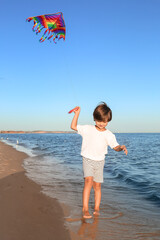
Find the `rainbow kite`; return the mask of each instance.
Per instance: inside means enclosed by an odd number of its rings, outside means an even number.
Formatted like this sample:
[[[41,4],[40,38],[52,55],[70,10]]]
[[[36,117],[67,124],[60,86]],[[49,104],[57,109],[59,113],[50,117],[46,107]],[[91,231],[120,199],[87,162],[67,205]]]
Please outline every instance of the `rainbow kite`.
[[[39,41],[44,43],[45,39],[51,39],[53,36],[53,40],[56,44],[56,41],[54,40],[58,39],[59,40],[63,38],[65,41],[65,34],[66,30],[63,15],[61,12],[57,12],[59,13],[44,15],[42,15],[34,17],[30,17],[25,20],[29,22],[32,20],[34,21],[34,25],[32,29],[37,34],[41,32],[44,28],[46,29],[43,35],[40,39]]]

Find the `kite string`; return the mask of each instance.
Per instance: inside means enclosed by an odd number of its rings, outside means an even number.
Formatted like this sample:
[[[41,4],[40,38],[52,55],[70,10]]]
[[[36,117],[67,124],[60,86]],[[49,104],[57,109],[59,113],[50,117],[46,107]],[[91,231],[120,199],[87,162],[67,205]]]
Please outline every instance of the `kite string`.
[[[72,93],[73,104],[73,108],[75,106],[79,106],[79,100],[77,95],[78,89],[77,91],[77,86],[75,84],[76,82],[73,78],[73,76],[71,72],[69,63],[70,61],[68,57],[68,56],[67,54],[67,58],[65,54],[64,53],[64,57],[66,64],[66,74],[68,77],[69,85],[69,89],[70,87],[71,91],[68,91]]]

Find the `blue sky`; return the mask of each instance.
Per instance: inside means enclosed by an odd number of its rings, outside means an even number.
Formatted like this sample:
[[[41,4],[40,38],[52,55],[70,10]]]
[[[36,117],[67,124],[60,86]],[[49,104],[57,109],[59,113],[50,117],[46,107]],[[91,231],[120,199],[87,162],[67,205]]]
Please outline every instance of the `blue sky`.
[[[92,113],[97,104],[101,101],[105,101],[113,111],[113,120],[107,127],[114,132],[160,132],[160,17],[160,0],[83,0],[79,1],[71,0],[59,0],[55,1],[49,0],[26,0],[1,0],[0,16],[1,24],[1,33],[0,44],[1,48],[0,67],[0,97],[1,109],[0,130],[69,130],[72,116],[67,113],[70,109],[76,106],[81,106],[80,124],[93,124]],[[29,17],[58,12],[63,12],[66,25],[66,41],[61,40],[56,44],[48,42],[38,43],[42,34],[37,35],[32,32],[33,21],[29,23],[24,20]]]

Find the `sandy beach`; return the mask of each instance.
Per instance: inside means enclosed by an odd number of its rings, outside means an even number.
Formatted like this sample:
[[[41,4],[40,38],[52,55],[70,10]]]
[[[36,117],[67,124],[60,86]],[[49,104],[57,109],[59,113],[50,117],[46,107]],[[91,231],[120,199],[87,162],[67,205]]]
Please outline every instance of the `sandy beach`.
[[[57,200],[44,195],[41,191],[41,187],[29,179],[25,176],[25,172],[22,166],[23,160],[28,157],[25,153],[19,152],[14,149],[10,146],[3,144],[5,143],[0,142],[0,211],[1,215],[0,220],[0,240],[36,240],[34,239],[42,240],[66,240],[70,239],[69,233],[64,224],[64,218],[63,211]]]

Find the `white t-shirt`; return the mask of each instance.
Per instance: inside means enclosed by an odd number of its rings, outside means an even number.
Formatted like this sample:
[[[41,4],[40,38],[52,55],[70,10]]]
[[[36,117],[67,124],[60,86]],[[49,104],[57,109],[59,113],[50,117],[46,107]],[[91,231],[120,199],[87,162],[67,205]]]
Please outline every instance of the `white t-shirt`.
[[[77,125],[77,130],[79,135],[80,134],[82,136],[82,140],[81,155],[84,157],[97,161],[104,160],[105,156],[106,153],[107,155],[108,150],[108,146],[111,146],[109,147],[114,148],[119,145],[114,134],[112,132],[108,130],[102,131],[98,131],[94,125]]]

